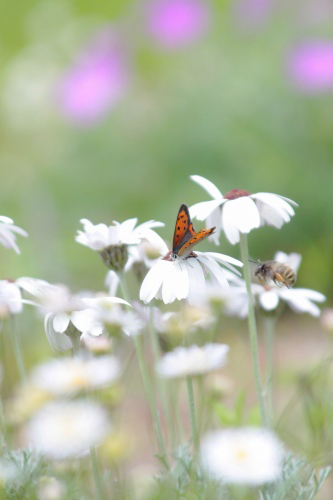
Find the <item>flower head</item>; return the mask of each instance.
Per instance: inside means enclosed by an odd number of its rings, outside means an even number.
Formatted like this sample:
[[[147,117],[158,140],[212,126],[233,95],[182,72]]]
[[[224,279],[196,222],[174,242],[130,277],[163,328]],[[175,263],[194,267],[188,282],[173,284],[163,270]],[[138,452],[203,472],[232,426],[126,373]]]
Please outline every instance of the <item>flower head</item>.
[[[22,310],[22,300],[21,291],[19,286],[16,282],[12,282],[7,280],[0,280],[0,320],[12,314],[19,314]]]
[[[119,361],[114,356],[103,356],[89,359],[73,358],[57,359],[48,361],[36,367],[31,375],[31,383],[38,388],[59,396],[63,395],[74,394],[82,390],[99,388],[107,386],[118,380],[121,369]]]
[[[196,252],[185,258],[179,258],[175,260],[170,259],[169,254],[158,261],[148,272],[142,284],[140,291],[140,299],[147,303],[154,298],[162,299],[165,304],[170,303],[177,299],[187,299],[189,303],[195,303],[201,300],[205,293],[206,288],[205,275],[209,273],[213,281],[218,284],[223,288],[228,288],[228,281],[224,273],[219,264],[231,267],[237,272],[231,264],[242,266],[241,262],[229,256],[213,252]]]
[[[308,289],[279,287],[273,283],[265,284],[252,283],[251,287],[253,296],[256,304],[266,311],[275,311],[281,301],[284,302],[297,313],[307,312],[313,316],[320,316],[320,308],[313,302],[322,302],[326,299],[324,295],[319,292]],[[225,293],[225,309],[228,314],[238,316],[244,319],[248,314],[248,299],[245,282],[238,277],[234,287]],[[301,261],[301,255],[294,253],[288,255],[282,252],[276,252],[274,260],[284,263],[288,265],[297,271]]]
[[[322,93],[333,89],[333,40],[314,40],[303,42],[293,49],[289,55],[287,71],[292,82],[297,88],[306,93]]]
[[[143,240],[153,243],[160,242],[160,238],[152,228],[163,226],[165,224],[155,221],[148,221],[136,227],[137,219],[133,218],[120,223],[114,221],[110,227],[103,224],[93,225],[88,219],[81,219],[84,229],[83,231],[79,231],[76,237],[76,241],[99,252],[103,260],[110,269],[117,271],[122,270],[126,265],[128,258],[128,245],[137,245]]]
[[[154,0],[147,5],[147,31],[151,38],[160,46],[166,49],[175,49],[189,44],[201,36],[207,29],[209,22],[210,15],[209,6],[201,0]]]
[[[85,400],[76,400],[65,402],[59,401],[50,403],[44,406],[29,423],[26,431],[27,439],[30,445],[50,459],[59,460],[76,457],[85,452],[91,447],[97,445],[107,433],[110,427],[105,409],[95,403]]]
[[[59,98],[61,111],[69,120],[80,125],[90,125],[95,123],[100,119],[120,100],[128,86],[130,71],[129,59],[119,38],[109,30],[104,30],[91,42],[89,47],[80,52],[73,64],[63,76],[59,84]]]
[[[284,223],[289,222],[295,212],[291,205],[298,205],[291,200],[282,196],[270,193],[262,193],[252,194],[248,191],[237,189],[232,190],[223,196],[219,190],[212,182],[198,175],[194,175],[190,178],[200,185],[212,196],[213,200],[208,201],[195,204],[190,209],[191,216],[201,220],[206,219],[208,227],[212,226],[216,226],[216,231],[211,237],[214,242],[218,245],[220,232],[223,229],[228,240],[233,244],[238,243],[240,239],[240,233],[247,234],[253,229],[261,226],[265,224],[271,225],[277,228],[281,228]]]
[[[207,473],[215,479],[223,480],[228,483],[234,483],[251,485],[255,486],[274,481],[280,477],[282,471],[283,455],[283,448],[282,444],[272,432],[266,429],[248,428],[241,428],[237,429],[228,429],[210,433],[203,439],[201,449],[201,461]]]
[[[229,347],[224,344],[207,344],[202,347],[195,345],[193,345],[187,348],[183,347],[178,347],[172,351],[164,355],[159,362],[156,368],[159,375],[168,378],[174,378],[205,374],[212,371],[217,370],[226,364]]]
[[[13,220],[8,217],[4,216],[0,216],[0,243],[7,248],[11,248],[18,254],[20,254],[20,251],[16,243],[16,238],[15,233],[19,234],[27,238],[28,233],[24,230],[13,224]]]

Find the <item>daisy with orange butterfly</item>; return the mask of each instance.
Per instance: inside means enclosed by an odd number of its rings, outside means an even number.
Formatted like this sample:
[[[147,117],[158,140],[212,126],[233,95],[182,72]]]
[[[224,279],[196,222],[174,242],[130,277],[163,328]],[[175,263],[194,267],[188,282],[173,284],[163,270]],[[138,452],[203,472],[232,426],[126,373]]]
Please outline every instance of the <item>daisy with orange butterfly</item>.
[[[242,263],[236,259],[216,252],[193,252],[193,247],[209,236],[214,233],[215,228],[203,229],[196,233],[187,207],[184,203],[180,208],[177,217],[173,240],[172,250],[168,251],[164,257],[158,260],[154,266],[149,270],[143,281],[140,292],[140,299],[147,303],[154,298],[162,299],[164,303],[170,303],[177,299],[187,299],[190,303],[194,303],[202,297],[206,289],[205,277],[209,274],[214,282],[224,288],[228,287],[227,273],[223,271],[219,264],[226,266],[235,273],[240,274],[232,265],[242,267]]]

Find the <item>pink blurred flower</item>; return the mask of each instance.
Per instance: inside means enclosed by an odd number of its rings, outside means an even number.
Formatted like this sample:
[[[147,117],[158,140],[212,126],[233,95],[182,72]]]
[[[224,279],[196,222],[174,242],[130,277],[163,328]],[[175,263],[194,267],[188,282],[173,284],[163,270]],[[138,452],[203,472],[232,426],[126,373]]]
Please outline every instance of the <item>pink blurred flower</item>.
[[[61,111],[66,118],[82,125],[91,125],[103,117],[107,112],[123,95],[127,86],[129,78],[129,62],[126,54],[118,39],[110,32],[104,32],[92,43],[88,49],[82,51],[64,76],[59,88],[59,98]]]
[[[317,40],[305,42],[294,48],[289,57],[288,65],[287,69],[289,77],[294,85],[304,92],[311,93],[324,92],[333,89],[333,40]]]
[[[208,26],[210,18],[210,11],[209,4],[201,0],[155,0],[148,4],[147,13],[147,30],[151,38],[160,46],[167,49],[176,49],[189,44],[204,34]]]
[[[259,28],[268,20],[272,11],[274,0],[238,0],[232,4],[232,6],[237,24],[242,28],[246,30],[251,30]]]

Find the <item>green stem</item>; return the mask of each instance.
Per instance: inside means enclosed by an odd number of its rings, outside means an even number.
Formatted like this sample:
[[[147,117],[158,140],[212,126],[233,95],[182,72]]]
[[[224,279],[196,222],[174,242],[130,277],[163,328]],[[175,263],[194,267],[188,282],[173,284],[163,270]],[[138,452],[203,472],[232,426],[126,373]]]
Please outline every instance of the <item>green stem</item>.
[[[15,358],[18,369],[21,382],[25,383],[27,379],[26,370],[25,366],[20,337],[17,328],[15,320],[13,316],[11,316],[11,337]]]
[[[189,407],[190,417],[192,432],[192,437],[194,446],[194,450],[196,454],[199,448],[199,436],[196,421],[195,408],[194,395],[193,390],[192,377],[188,376],[186,378],[188,394]]]
[[[244,277],[246,284],[248,299],[248,320],[250,339],[253,367],[256,386],[262,422],[264,426],[268,425],[263,393],[262,383],[260,370],[258,346],[257,329],[256,324],[254,304],[251,287],[251,281],[250,270],[248,260],[249,256],[248,251],[247,235],[243,233],[240,233],[240,245],[241,255],[244,267],[243,266]]]
[[[172,442],[173,447],[175,447],[177,443],[175,432],[170,409],[168,402],[167,392],[167,388],[166,386],[167,382],[160,377],[158,377],[158,387],[161,399],[163,410],[167,423]],[[155,367],[160,359],[160,351],[158,337],[155,327],[154,322],[154,315],[153,306],[150,309],[150,333],[153,351],[154,361]]]
[[[96,450],[93,446],[90,449],[90,456],[91,460],[94,479],[96,490],[96,496],[97,500],[103,500],[104,498],[101,479],[99,467],[97,457]]]
[[[266,338],[266,353],[267,365],[266,372],[267,370],[266,391],[266,396],[268,413],[271,423],[273,418],[273,382],[274,360],[274,343],[275,325],[276,321],[274,316],[268,316],[264,318]]]
[[[162,461],[168,470],[170,469],[167,453],[160,422],[159,414],[147,366],[145,361],[143,347],[141,342],[137,335],[134,335],[133,338],[142,378],[146,395],[151,412],[153,416],[155,431],[159,446]],[[131,303],[130,297],[126,282],[125,277],[123,272],[119,272],[118,275],[120,282],[120,286],[123,294],[123,298],[128,302]]]
[[[170,468],[167,456],[167,452],[163,436],[157,407],[148,371],[146,365],[144,357],[143,347],[138,336],[136,334],[133,338],[137,354],[140,369],[146,394],[148,401],[153,417],[155,430],[161,454],[161,458],[167,469]]]

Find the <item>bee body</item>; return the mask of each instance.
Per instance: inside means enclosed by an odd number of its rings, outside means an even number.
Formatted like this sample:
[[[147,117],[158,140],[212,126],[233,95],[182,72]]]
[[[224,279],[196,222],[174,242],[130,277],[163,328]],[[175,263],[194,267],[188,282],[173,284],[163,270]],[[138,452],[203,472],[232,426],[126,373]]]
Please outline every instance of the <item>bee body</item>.
[[[258,277],[261,282],[274,282],[278,286],[285,286],[288,288],[292,287],[296,281],[297,276],[295,271],[289,266],[283,263],[271,260],[269,260],[264,262],[260,262],[257,266],[254,274]]]

